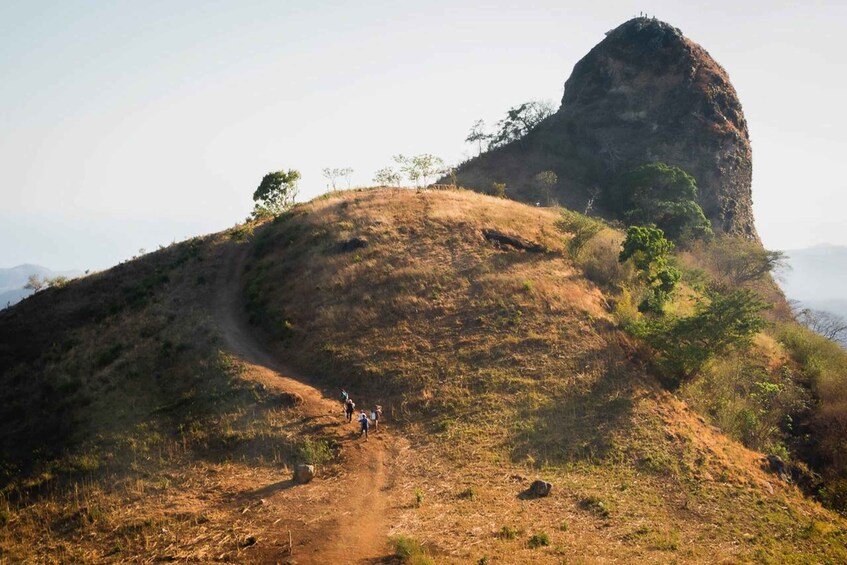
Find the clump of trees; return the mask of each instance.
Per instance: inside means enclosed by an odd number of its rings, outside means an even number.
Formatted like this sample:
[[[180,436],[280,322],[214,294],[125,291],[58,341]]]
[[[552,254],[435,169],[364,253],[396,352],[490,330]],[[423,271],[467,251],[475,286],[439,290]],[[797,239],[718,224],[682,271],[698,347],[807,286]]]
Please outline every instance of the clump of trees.
[[[266,174],[253,194],[254,208],[252,215],[254,219],[277,216],[293,206],[299,189],[298,184],[301,177],[299,171],[290,168],[287,172],[282,170]]]
[[[373,180],[381,185],[394,186],[399,184],[404,175],[416,186],[426,186],[433,177],[450,171],[441,158],[427,153],[413,156],[407,156],[400,154],[393,156],[393,161],[398,165],[396,169],[391,166],[378,170]]]
[[[402,179],[402,176],[400,172],[392,167],[388,166],[378,170],[373,177],[374,182],[381,186],[399,186]]]
[[[502,146],[522,138],[542,121],[553,114],[554,108],[550,101],[530,100],[507,110],[505,117],[498,121],[492,130],[488,129],[483,119],[475,121],[465,141],[472,144],[476,144],[479,153]]]
[[[333,191],[337,190],[337,182],[339,178],[344,178],[348,189],[351,188],[351,176],[354,170],[348,166],[343,168],[326,168],[322,169],[322,173],[329,183]]]
[[[832,313],[825,311],[808,308],[803,308],[795,313],[797,321],[821,336],[832,341],[847,345],[847,321],[842,317]]]
[[[28,278],[27,282],[24,286],[25,289],[37,292],[52,287],[60,288],[65,286],[70,281],[66,276],[44,277],[43,278],[36,274],[31,274]]]
[[[652,224],[663,230],[668,239],[678,242],[687,242],[712,236],[711,226],[697,200],[698,189],[694,178],[678,167],[661,163],[650,163],[638,167],[623,175],[615,187],[609,194],[607,206],[622,217],[628,225],[647,225]]]

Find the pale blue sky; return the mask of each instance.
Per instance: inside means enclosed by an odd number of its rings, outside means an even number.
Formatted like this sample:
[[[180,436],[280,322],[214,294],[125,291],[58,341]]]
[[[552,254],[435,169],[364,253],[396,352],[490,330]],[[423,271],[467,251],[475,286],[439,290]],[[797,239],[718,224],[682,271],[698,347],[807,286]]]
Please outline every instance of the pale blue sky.
[[[847,182],[840,166],[847,152],[844,117],[846,2],[737,2],[685,3],[676,1],[554,2],[369,1],[205,2],[181,1],[111,2],[77,1],[46,2],[0,0],[0,268],[31,261],[56,269],[108,267],[146,248],[227,227],[244,218],[251,208],[251,194],[264,172],[295,167],[303,173],[301,200],[325,191],[322,167],[354,167],[353,184],[370,184],[375,170],[390,163],[392,154],[430,152],[456,163],[473,150],[462,141],[477,117],[493,122],[509,107],[529,99],[561,100],[563,84],[575,64],[610,29],[643,11],[671,23],[704,47],[725,67],[738,91],[749,123],[754,151],[754,197],[757,226],[767,247],[788,249],[824,242],[847,245]]]

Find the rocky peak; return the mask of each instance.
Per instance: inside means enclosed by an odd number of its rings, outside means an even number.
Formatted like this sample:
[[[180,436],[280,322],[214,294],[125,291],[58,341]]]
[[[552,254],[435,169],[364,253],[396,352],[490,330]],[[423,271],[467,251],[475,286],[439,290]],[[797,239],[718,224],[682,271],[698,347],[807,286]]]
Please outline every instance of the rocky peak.
[[[644,163],[663,162],[681,167],[696,178],[700,203],[716,230],[757,239],[752,212],[752,157],[747,126],[738,97],[725,71],[704,49],[684,36],[679,29],[653,18],[640,17],[628,21],[607,33],[605,38],[580,60],[567,80],[560,110],[521,140],[472,160],[460,169],[460,181],[506,182],[518,199],[533,200],[531,190],[525,189],[539,170],[526,170],[540,167],[556,171],[560,179],[557,198],[566,205],[579,207],[599,190],[601,198],[622,173]]]

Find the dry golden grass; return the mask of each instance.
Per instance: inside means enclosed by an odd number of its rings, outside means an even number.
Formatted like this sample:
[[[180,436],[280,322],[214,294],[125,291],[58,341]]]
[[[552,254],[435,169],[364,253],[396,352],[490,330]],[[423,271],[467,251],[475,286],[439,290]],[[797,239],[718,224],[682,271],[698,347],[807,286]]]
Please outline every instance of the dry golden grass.
[[[385,540],[396,533],[418,540],[436,563],[540,563],[625,561],[676,562],[837,562],[845,560],[846,522],[762,469],[761,455],[724,436],[677,397],[661,390],[640,364],[639,351],[617,325],[622,297],[613,290],[632,276],[613,261],[620,233],[606,229],[586,246],[587,256],[574,263],[556,211],[466,192],[382,189],[337,193],[297,207],[277,221],[245,230],[205,238],[186,255],[183,248],[168,250],[58,292],[28,300],[15,313],[32,317],[57,342],[71,345],[15,364],[3,378],[17,383],[28,373],[41,382],[60,383],[69,375],[83,381],[68,416],[70,447],[9,480],[0,503],[0,561],[199,561],[277,562],[288,558],[288,530],[293,531],[296,561],[305,563],[340,540],[339,525]],[[352,391],[360,407],[382,402],[390,434],[360,445],[328,415],[273,404],[275,376],[232,355],[216,324],[214,287],[233,265],[226,260],[234,246],[249,246],[251,258],[244,273],[246,307],[257,333],[273,347],[277,357],[328,390],[341,385]],[[366,474],[338,464],[306,487],[286,488],[290,467],[302,437],[342,442],[341,462],[355,462]],[[95,288],[107,302],[158,269],[167,269],[168,281],[154,286],[145,300],[99,317],[78,307]],[[543,245],[546,252],[533,253],[495,245],[481,235],[491,227]],[[780,371],[781,347],[766,335],[755,341],[767,371]],[[381,498],[380,521],[343,505],[346,495]],[[539,500],[523,496],[535,477],[554,482],[553,495]],[[688,284],[673,307],[685,314],[698,292]],[[340,245],[354,236],[367,238],[368,246],[345,252]],[[74,322],[38,309],[52,306],[81,317]],[[0,316],[0,333],[13,326]]]
[[[844,523],[762,470],[762,456],[728,439],[643,374],[629,338],[617,329],[611,311],[620,299],[604,290],[630,281],[632,275],[589,260],[605,255],[615,260],[616,231],[603,231],[585,247],[589,255],[575,266],[566,246],[568,236],[557,230],[558,212],[460,191],[439,193],[390,189],[337,194],[301,207],[257,235],[256,254],[247,272],[265,315],[263,325],[274,341],[279,355],[329,383],[352,386],[368,398],[386,399],[390,418],[402,422],[419,455],[407,468],[402,503],[408,505],[393,532],[417,537],[438,561],[475,561],[483,557],[504,562],[553,561],[579,556],[587,560],[611,560],[622,555],[648,560],[775,559],[796,554],[844,556]],[[547,253],[531,253],[491,244],[481,234],[490,227],[542,244]],[[517,498],[528,483],[510,476],[549,477],[558,485],[556,497],[536,501]],[[806,539],[797,524],[808,525],[810,519],[833,525],[827,542]],[[583,502],[595,497],[625,511],[616,519],[599,519]],[[672,308],[681,315],[691,311],[698,292],[684,284]],[[545,548],[528,548],[528,538],[545,531],[554,543]],[[341,244],[354,236],[368,239],[367,247],[342,253]],[[504,541],[495,535],[504,525],[524,532],[517,541]],[[760,337],[756,351],[776,351],[772,338]],[[582,271],[593,269],[604,288],[587,281]],[[424,504],[414,509],[415,490],[424,492]],[[566,533],[558,529],[563,519],[574,524]],[[471,498],[457,496],[469,486],[476,494]]]

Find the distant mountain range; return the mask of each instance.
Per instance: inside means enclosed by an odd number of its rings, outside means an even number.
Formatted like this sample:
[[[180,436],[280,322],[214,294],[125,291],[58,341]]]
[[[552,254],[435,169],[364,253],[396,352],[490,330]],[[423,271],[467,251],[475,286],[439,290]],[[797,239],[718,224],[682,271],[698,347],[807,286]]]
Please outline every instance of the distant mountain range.
[[[29,264],[24,264],[9,268],[0,268],[0,309],[16,303],[30,295],[34,291],[24,288],[28,280],[31,275],[36,275],[42,278],[50,278],[61,276],[72,278],[79,276],[84,273],[77,270],[55,271],[39,265]]]
[[[847,265],[847,246],[840,246],[825,244],[809,248],[786,251],[790,268],[782,271],[780,278],[780,285],[788,298],[799,302],[805,307],[826,311],[847,318]]]

